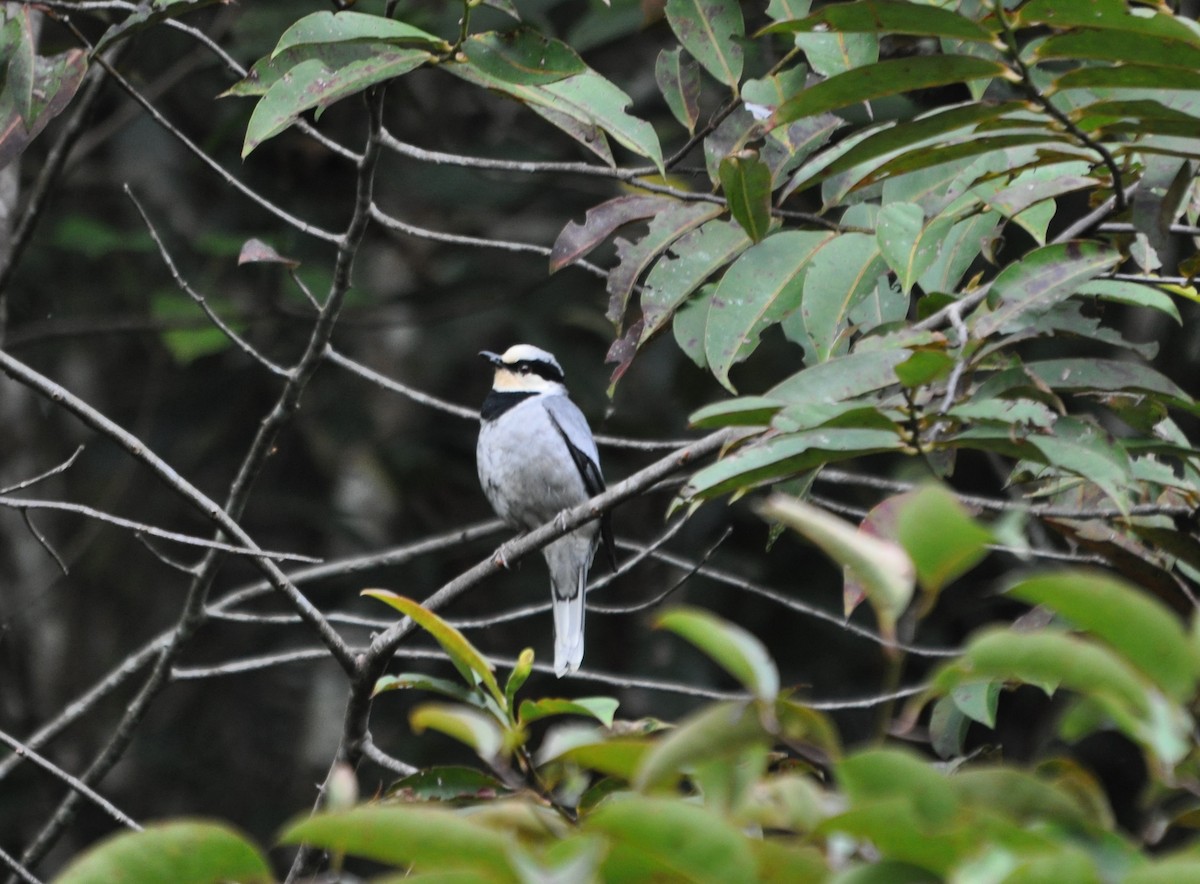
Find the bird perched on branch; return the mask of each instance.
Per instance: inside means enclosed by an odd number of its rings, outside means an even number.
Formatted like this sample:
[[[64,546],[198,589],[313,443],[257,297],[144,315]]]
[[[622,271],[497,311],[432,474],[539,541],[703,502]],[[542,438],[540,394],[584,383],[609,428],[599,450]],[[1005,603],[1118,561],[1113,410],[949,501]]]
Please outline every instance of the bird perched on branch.
[[[477,445],[477,468],[484,493],[497,514],[516,529],[532,530],[604,490],[596,445],[584,415],[568,397],[562,368],[553,355],[529,344],[516,344],[500,355],[486,351],[479,354],[494,367],[493,385],[481,410],[482,423]],[[590,522],[542,548],[550,572],[555,636],[555,673],[560,677],[579,668],[584,650],[585,589],[590,566],[601,538],[612,561],[616,561],[609,519],[607,513],[597,522]]]

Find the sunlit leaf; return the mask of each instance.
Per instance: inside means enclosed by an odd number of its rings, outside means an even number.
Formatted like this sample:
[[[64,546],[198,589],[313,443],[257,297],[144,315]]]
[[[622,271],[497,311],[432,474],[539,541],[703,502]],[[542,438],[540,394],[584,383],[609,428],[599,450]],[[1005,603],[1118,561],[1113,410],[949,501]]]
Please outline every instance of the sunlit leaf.
[[[667,629],[686,639],[729,672],[744,687],[759,699],[772,700],[779,691],[779,674],[764,645],[753,635],[738,625],[721,619],[699,608],[677,607],[661,615],[656,622],[656,626]]]
[[[733,387],[728,375],[733,365],[749,356],[758,347],[760,333],[799,306],[804,284],[804,270],[814,255],[835,236],[827,232],[789,230],[774,234],[746,251],[726,272],[711,300],[705,337],[706,358],[714,376],[732,391]]]
[[[494,666],[463,636],[461,632],[434,613],[412,600],[384,589],[367,589],[360,594],[377,599],[403,613],[432,635],[450,658],[468,685],[483,684],[502,707],[505,701],[494,675]]]
[[[571,700],[550,698],[542,698],[535,701],[526,700],[520,704],[518,716],[519,721],[525,724],[548,717],[562,715],[577,715],[595,718],[606,726],[610,726],[619,703],[616,699],[605,697],[585,697]]]
[[[986,546],[992,539],[990,532],[975,522],[959,500],[941,485],[928,484],[900,502],[896,520],[897,539],[912,559],[919,582],[924,590],[935,595],[946,585],[973,568],[987,553]]]
[[[864,587],[880,624],[881,632],[890,638],[893,634],[896,621],[908,606],[913,594],[916,576],[913,562],[905,551],[898,545],[861,532],[856,527],[825,511],[788,496],[776,494],[758,509],[761,516],[781,522],[804,536],[839,564],[853,571]]]
[[[427,729],[433,729],[449,736],[471,748],[486,762],[491,763],[503,757],[506,747],[505,735],[494,717],[466,706],[449,704],[427,703],[415,708],[410,716],[410,724],[414,733],[420,734]]]
[[[669,798],[626,795],[604,803],[587,818],[586,829],[608,835],[611,846],[602,866],[604,881],[647,881],[679,878],[699,884],[724,884],[728,882],[753,880],[756,864],[747,840],[735,826],[703,807]]]
[[[178,820],[149,826],[142,832],[123,832],[103,840],[72,861],[54,880],[63,884],[109,884],[117,881],[141,884],[169,881],[179,884],[211,884],[216,881],[235,880],[250,883],[274,881],[267,861],[253,844],[225,824],[205,821]]]
[[[339,813],[311,816],[287,827],[279,839],[284,844],[304,843],[394,866],[413,866],[418,870],[472,870],[484,879],[516,883],[518,879],[509,861],[509,837],[451,811],[427,806],[402,806],[369,804]]]
[[[1178,618],[1153,598],[1137,589],[1101,572],[1066,571],[1047,574],[1022,581],[1009,589],[1008,594],[1030,603],[1043,605],[1057,612],[1074,625],[1104,640],[1150,677],[1169,695],[1178,700],[1185,700],[1193,694],[1200,671],[1200,663],[1189,644],[1184,627]]]

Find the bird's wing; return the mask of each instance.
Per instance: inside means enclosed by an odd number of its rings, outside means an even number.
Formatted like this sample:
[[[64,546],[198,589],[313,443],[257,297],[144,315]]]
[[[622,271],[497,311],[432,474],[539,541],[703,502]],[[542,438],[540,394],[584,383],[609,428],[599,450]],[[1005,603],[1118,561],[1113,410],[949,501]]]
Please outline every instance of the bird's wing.
[[[581,476],[585,489],[591,497],[605,490],[605,483],[599,467],[597,449],[589,427],[583,414],[571,400],[565,397],[549,397],[543,403],[553,425],[563,440]],[[617,570],[615,546],[611,523],[610,513],[606,512],[600,518],[600,532],[605,551],[613,570]]]

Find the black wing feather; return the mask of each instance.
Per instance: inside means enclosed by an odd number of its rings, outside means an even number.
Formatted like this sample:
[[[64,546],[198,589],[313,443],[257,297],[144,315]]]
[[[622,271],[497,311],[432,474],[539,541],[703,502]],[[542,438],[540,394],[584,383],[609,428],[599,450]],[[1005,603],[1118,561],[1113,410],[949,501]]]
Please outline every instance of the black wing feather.
[[[552,412],[546,409],[551,422],[564,442],[579,472],[589,496],[594,496],[604,491],[606,487],[598,465],[592,458],[573,443]],[[611,513],[607,511],[600,516],[600,528],[601,540],[610,564],[615,573],[618,568],[611,519]]]

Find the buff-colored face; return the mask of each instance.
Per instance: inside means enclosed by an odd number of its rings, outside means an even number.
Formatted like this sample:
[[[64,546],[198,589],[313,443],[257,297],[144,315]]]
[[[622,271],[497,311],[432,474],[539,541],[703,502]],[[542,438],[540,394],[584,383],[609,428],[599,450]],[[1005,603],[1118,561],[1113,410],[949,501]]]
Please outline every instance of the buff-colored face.
[[[563,371],[554,356],[546,351],[528,344],[518,344],[510,347],[501,356],[484,350],[480,355],[494,365],[493,389],[501,392],[548,392],[563,389]]]

